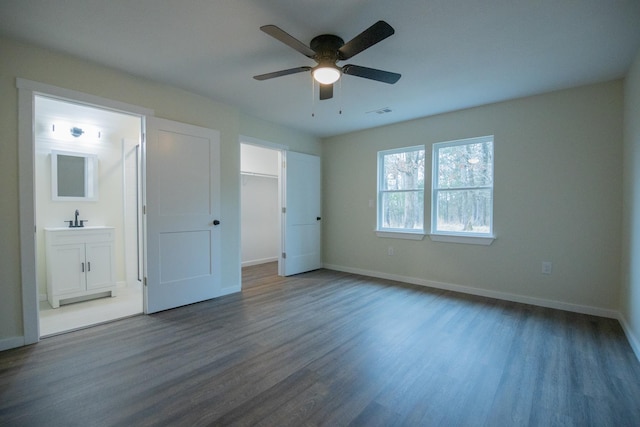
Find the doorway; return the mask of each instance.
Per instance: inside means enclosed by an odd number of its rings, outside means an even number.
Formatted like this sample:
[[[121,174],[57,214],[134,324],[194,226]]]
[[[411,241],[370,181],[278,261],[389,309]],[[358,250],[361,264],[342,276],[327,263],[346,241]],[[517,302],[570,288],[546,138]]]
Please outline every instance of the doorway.
[[[265,146],[241,142],[241,229],[242,267],[257,265],[279,261],[282,252],[281,211],[281,169],[282,159],[281,150],[270,148]]]
[[[247,137],[241,137],[241,155],[242,203],[241,207],[242,217],[242,266],[248,266],[277,261],[279,276],[288,276],[321,268],[321,188],[320,157],[291,151],[286,147]]]
[[[35,101],[38,96],[137,118],[140,128],[135,138],[141,141],[139,161],[142,191],[135,200],[143,200],[142,219],[136,224],[140,255],[137,262],[142,264],[144,314],[189,304],[239,291],[241,285],[221,287],[220,188],[220,131],[154,117],[154,110],[24,79],[17,78],[18,98],[18,147],[20,196],[19,200],[23,335],[15,341],[15,346],[37,343],[41,336],[39,324],[39,300],[37,234],[41,225],[36,223],[36,188],[35,178],[36,140]],[[206,210],[195,225],[186,220],[179,223],[189,225],[183,230],[168,230],[159,219],[177,206],[181,207],[180,211],[191,217],[194,211]],[[104,246],[95,248],[86,243],[82,248],[76,241],[75,256],[97,252],[107,253],[111,250]],[[207,267],[210,281],[201,284],[202,267]],[[182,262],[185,253],[199,253],[198,259]],[[202,250],[204,240],[210,243],[206,261],[202,256]],[[89,270],[89,260],[83,259],[79,264]],[[185,184],[203,191],[184,191]],[[73,126],[69,131],[79,135],[85,134]],[[200,168],[194,175],[193,164],[198,164]],[[110,228],[94,220],[93,224],[102,225],[102,230]],[[86,277],[87,286],[96,284]],[[117,168],[106,170],[118,174]],[[154,251],[154,256],[148,256],[150,250]],[[172,262],[162,262],[161,257]],[[98,212],[96,218],[103,219]]]
[[[141,177],[141,153],[140,138],[143,122],[140,116],[113,111],[45,96],[37,95],[34,99],[34,175],[36,234],[36,271],[40,336],[48,336],[142,313],[143,309],[142,274]],[[54,240],[66,235],[73,239],[91,232],[104,229],[110,230],[109,250],[97,259],[78,262],[77,272],[63,278],[52,273],[53,255],[57,251],[51,244]],[[82,289],[69,285],[78,275],[89,274],[91,262],[100,266],[107,265],[108,286],[90,288],[84,275],[80,279]],[[81,162],[75,175],[70,172],[69,160]],[[72,245],[57,245],[55,248],[68,250]],[[77,224],[77,218],[85,227],[71,227]],[[83,159],[93,159],[94,163],[83,163]]]

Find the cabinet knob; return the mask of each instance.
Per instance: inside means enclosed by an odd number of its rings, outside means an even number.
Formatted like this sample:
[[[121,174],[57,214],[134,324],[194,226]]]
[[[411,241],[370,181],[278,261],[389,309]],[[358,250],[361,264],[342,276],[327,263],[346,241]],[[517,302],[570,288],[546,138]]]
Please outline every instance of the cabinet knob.
[[[216,219],[217,220],[213,220],[213,225],[215,226],[220,225],[220,221]]]

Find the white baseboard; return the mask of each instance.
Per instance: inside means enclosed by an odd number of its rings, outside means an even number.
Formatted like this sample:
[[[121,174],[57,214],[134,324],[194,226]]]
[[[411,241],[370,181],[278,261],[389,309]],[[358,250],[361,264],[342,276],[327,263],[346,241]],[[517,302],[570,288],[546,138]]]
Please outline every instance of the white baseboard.
[[[256,265],[258,265],[271,262],[278,261],[278,257],[269,257],[271,258],[266,258],[254,260],[244,261],[242,263],[242,267],[246,267]]]
[[[619,313],[618,319],[623,329],[632,349],[634,352],[638,360],[640,361],[640,341],[633,333],[633,332],[622,313]]]
[[[417,278],[385,273],[330,264],[324,264],[324,268],[339,271],[407,283],[434,288],[497,299],[568,311],[584,314],[616,319],[619,319],[619,312],[615,310],[556,301],[514,294],[478,288],[455,284],[431,281]]]
[[[8,338],[0,339],[0,351],[8,350],[14,348],[20,347],[25,345],[25,341],[24,337],[20,336],[21,337],[12,337]]]

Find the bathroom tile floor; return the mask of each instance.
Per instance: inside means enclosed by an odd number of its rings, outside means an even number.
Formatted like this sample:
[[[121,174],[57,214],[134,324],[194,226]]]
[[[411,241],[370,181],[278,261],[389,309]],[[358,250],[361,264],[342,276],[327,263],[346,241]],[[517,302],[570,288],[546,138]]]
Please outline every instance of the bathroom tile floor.
[[[41,301],[39,313],[40,319],[40,336],[43,337],[71,331],[114,320],[143,313],[143,301],[142,290],[129,287],[119,287],[116,297],[106,297],[63,305],[56,309],[51,308],[48,301]]]

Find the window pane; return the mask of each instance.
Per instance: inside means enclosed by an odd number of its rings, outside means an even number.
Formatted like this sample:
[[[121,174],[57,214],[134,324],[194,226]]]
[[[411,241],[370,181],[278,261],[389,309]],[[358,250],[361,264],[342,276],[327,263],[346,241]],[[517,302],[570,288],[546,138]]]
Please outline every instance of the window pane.
[[[383,228],[403,229],[414,230],[423,230],[424,198],[424,191],[411,191],[409,192],[392,192],[382,193],[382,217],[380,223]]]
[[[452,188],[486,186],[492,185],[493,167],[493,156],[492,141],[487,142],[457,145],[440,148],[438,150],[438,179],[437,188]]]
[[[411,190],[424,188],[424,170],[425,150],[416,150],[404,152],[383,155],[383,170],[381,180],[382,190]]]
[[[476,233],[491,233],[492,199],[492,191],[488,189],[482,189],[480,190],[441,190],[437,192],[437,214],[436,231],[448,232],[446,231]]]

